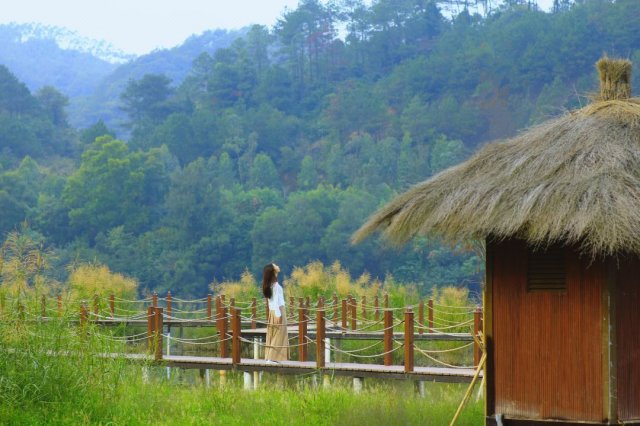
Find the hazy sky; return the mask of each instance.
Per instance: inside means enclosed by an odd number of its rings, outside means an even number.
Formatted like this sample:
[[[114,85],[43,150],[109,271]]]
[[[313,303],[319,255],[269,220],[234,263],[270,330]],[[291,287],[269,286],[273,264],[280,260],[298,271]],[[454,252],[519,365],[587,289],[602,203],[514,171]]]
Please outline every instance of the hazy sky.
[[[201,33],[205,30],[219,28],[236,29],[252,23],[257,23],[272,26],[287,6],[292,9],[297,6],[298,0],[3,0],[0,9],[0,23],[16,22],[20,23],[35,22],[64,27],[76,31],[83,36],[107,41],[128,53],[143,54],[160,47],[172,47],[179,44],[191,35]],[[538,0],[541,6],[546,9],[553,0]]]

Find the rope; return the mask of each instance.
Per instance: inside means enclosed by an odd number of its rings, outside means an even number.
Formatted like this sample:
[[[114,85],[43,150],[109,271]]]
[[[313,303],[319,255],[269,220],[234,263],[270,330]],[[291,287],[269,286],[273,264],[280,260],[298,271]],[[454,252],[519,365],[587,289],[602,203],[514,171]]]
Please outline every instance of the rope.
[[[196,303],[209,301],[207,297],[198,299],[194,299],[190,300],[182,299],[175,297],[172,296],[172,302],[175,301],[182,303]],[[213,297],[212,299],[212,304],[213,302]]]
[[[134,300],[121,298],[116,296],[114,296],[114,301],[130,303],[143,303],[152,302],[152,298],[147,298],[139,300]]]
[[[436,306],[453,309],[463,309],[472,310],[476,308],[476,306],[464,306],[446,305],[434,302],[433,303],[434,306]]]
[[[385,352],[379,354],[371,355],[362,355],[354,354],[353,351],[348,351],[342,350],[332,345],[328,346],[333,350],[337,352],[343,353],[347,355],[353,356],[357,358],[371,358],[380,357],[396,351],[403,347],[403,345],[399,345],[395,348]]]
[[[309,345],[306,342],[293,345],[267,345],[265,342],[264,344],[260,342],[255,342],[252,340],[247,339],[240,336],[239,340],[246,343],[256,344],[263,347],[277,348],[281,348],[300,347],[305,345]]]
[[[219,339],[214,341],[202,342],[197,342],[191,341],[188,339],[182,339],[164,334],[162,334],[164,337],[173,341],[187,345],[211,345],[227,341],[231,339],[231,337],[228,337],[223,339]]]
[[[433,350],[421,349],[416,346],[414,346],[414,348],[421,351],[421,352],[430,353],[442,353],[453,352],[459,350],[461,350],[473,345],[476,342],[471,342],[461,346],[449,349],[437,350]]]
[[[449,368],[460,369],[465,369],[472,368],[474,367],[466,366],[456,366],[437,359],[433,357],[426,352],[414,345],[414,349],[432,361],[445,366]]]

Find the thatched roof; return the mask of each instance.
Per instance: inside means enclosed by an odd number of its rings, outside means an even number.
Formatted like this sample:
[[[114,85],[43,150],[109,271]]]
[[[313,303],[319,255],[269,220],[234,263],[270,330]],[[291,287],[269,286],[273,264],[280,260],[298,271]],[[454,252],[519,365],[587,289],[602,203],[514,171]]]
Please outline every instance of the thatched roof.
[[[559,241],[579,244],[585,252],[595,255],[626,251],[640,252],[640,99],[623,99],[630,94],[630,62],[602,60],[598,63],[602,84],[599,100],[586,107],[532,128],[510,140],[488,144],[466,162],[446,170],[400,195],[374,214],[353,236],[356,243],[378,229],[392,242],[401,244],[418,234],[436,234],[452,240],[519,237],[536,246]],[[619,76],[611,78],[610,68]]]

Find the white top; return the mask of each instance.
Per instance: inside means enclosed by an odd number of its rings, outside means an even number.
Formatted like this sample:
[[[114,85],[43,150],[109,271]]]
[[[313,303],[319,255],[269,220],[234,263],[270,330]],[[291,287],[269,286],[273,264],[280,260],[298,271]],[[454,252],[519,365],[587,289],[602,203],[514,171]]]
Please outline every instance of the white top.
[[[279,307],[281,306],[285,306],[285,304],[283,292],[283,288],[282,288],[277,281],[276,283],[272,285],[272,296],[268,300],[269,310],[275,311],[277,318],[281,317],[281,313]]]

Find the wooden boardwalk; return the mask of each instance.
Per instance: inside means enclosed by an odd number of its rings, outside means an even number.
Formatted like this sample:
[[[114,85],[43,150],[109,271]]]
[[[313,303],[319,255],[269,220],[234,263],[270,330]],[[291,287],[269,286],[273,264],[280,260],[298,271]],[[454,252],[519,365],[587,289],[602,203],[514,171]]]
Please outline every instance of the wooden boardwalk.
[[[376,364],[346,363],[327,362],[324,368],[318,369],[315,361],[283,361],[279,363],[269,363],[264,360],[258,360],[247,358],[242,358],[239,363],[234,364],[231,358],[170,355],[166,355],[160,360],[155,360],[153,356],[141,354],[105,354],[110,357],[121,357],[133,362],[166,367],[175,367],[189,369],[233,370],[245,372],[261,371],[284,374],[303,374],[316,373],[363,378],[398,379],[421,381],[452,382],[452,383],[471,382],[476,370],[470,368],[416,367],[410,372],[405,372],[402,365],[385,366]]]

